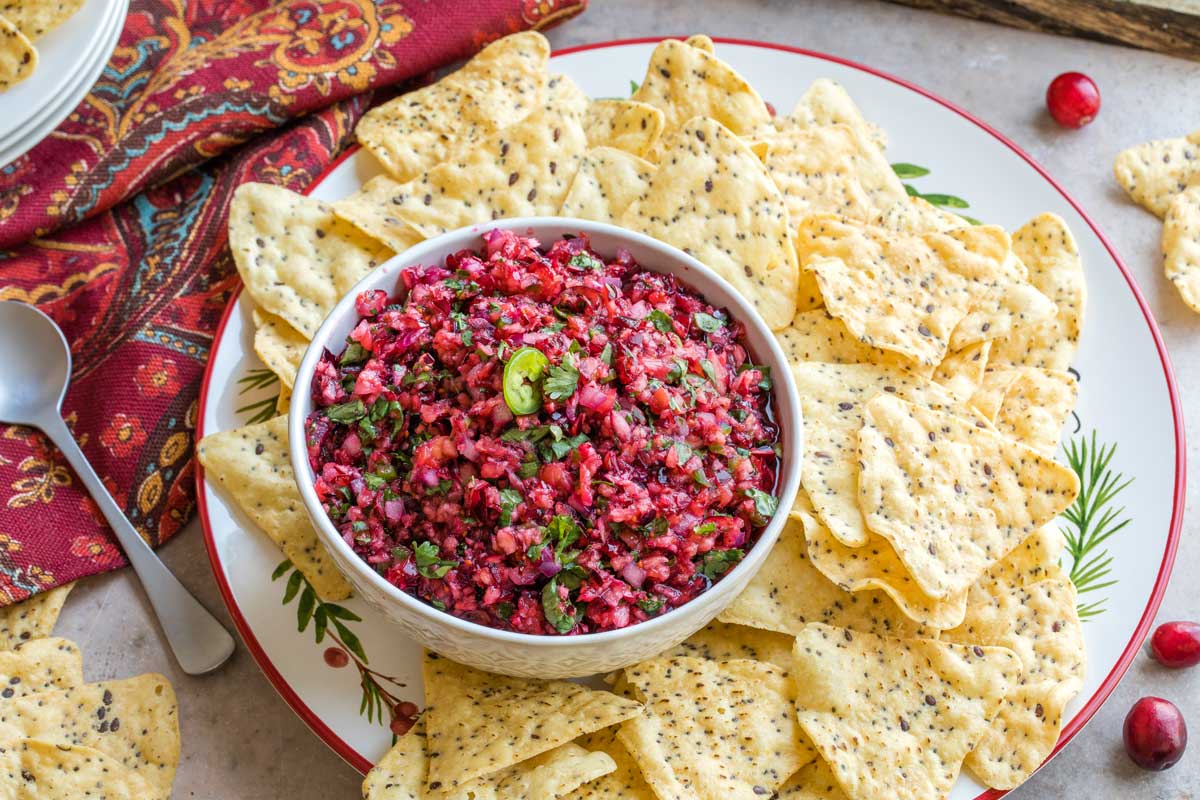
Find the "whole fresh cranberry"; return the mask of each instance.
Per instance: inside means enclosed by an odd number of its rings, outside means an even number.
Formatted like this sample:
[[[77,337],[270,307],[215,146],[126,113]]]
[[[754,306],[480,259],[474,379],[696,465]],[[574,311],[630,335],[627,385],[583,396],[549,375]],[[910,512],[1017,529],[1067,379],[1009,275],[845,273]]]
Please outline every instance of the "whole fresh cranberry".
[[[1168,769],[1177,763],[1183,755],[1187,742],[1187,730],[1182,714],[1173,703],[1158,697],[1143,697],[1135,703],[1125,719],[1123,731],[1125,749],[1133,762],[1144,769],[1159,771]]]
[[[1092,121],[1100,110],[1101,100],[1099,90],[1095,83],[1087,76],[1078,72],[1069,72],[1058,75],[1047,88],[1046,99],[1047,108],[1052,116],[1060,125],[1070,128],[1080,128]]]
[[[1174,669],[1192,667],[1200,663],[1200,623],[1188,621],[1172,621],[1160,625],[1151,637],[1150,648],[1152,657],[1164,666]]]

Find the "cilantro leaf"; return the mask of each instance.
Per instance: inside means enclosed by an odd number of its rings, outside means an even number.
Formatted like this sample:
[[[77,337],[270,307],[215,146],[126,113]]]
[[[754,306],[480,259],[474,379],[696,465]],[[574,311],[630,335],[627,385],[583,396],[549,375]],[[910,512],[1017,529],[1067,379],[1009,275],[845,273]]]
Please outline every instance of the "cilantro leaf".
[[[680,441],[674,441],[673,446],[679,465],[682,466],[691,458],[694,452],[690,446],[684,442]]]
[[[339,360],[339,365],[343,366],[360,363],[368,358],[370,354],[359,342],[353,340],[348,343]]]
[[[579,538],[581,533],[579,527],[571,517],[564,515],[555,515],[546,526],[546,532],[553,543],[556,560],[561,563],[564,551]]]
[[[700,572],[711,580],[715,579],[726,573],[744,557],[744,551],[740,549],[729,549],[727,550],[711,550],[704,554],[701,565]]]
[[[744,490],[744,495],[754,501],[756,514],[765,521],[774,515],[777,508],[777,498],[773,495],[758,489],[749,488]]]
[[[577,391],[580,374],[572,359],[565,358],[561,364],[549,367],[543,386],[546,396],[553,400],[567,400]]]
[[[707,359],[703,359],[701,362],[702,369],[705,375],[714,386],[718,385],[717,374],[714,366],[711,361]]]
[[[656,597],[652,597],[637,601],[638,607],[647,614],[654,615],[658,614],[662,609],[664,605],[664,601]]]
[[[707,333],[714,333],[725,325],[722,320],[712,315],[702,312],[697,312],[693,314],[693,321],[697,328]]]
[[[557,632],[565,634],[569,632],[577,625],[583,614],[582,610],[577,608],[569,599],[563,600],[558,593],[559,585],[558,576],[554,576],[544,587],[542,593],[542,605],[547,621]]]
[[[457,563],[453,561],[441,559],[438,547],[431,542],[426,541],[418,544],[413,549],[413,558],[419,573],[429,579],[442,579]]]
[[[672,318],[661,310],[655,309],[648,314],[647,318],[656,329],[662,333],[668,333],[674,331],[674,324]]]
[[[581,252],[576,254],[568,261],[568,265],[572,267],[594,271],[600,270],[604,269],[604,265],[600,260],[589,254]]]
[[[501,511],[499,521],[502,526],[509,526],[512,522],[512,517],[516,507],[523,502],[523,498],[518,490],[510,488],[500,489]]]
[[[325,411],[325,416],[335,422],[351,425],[366,417],[367,411],[362,401],[357,398],[348,402],[327,407]]]
[[[581,433],[576,436],[565,439],[559,439],[549,444],[548,449],[555,460],[560,460],[567,456],[570,452],[589,440],[586,434]]]

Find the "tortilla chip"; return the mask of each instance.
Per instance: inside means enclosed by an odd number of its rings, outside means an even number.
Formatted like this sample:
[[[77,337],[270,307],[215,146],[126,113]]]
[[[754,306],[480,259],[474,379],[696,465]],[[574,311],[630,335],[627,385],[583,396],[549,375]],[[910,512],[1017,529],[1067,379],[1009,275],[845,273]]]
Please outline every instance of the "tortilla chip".
[[[931,597],[944,598],[969,587],[991,565],[1005,556],[1029,535],[1068,507],[1080,489],[1075,472],[1034,450],[964,418],[914,405],[885,393],[867,402],[859,438],[859,501],[869,529],[887,538],[922,590]]]
[[[46,638],[28,641],[18,645],[12,650],[0,651],[0,701],[51,690],[68,688],[83,684],[82,659],[78,646],[68,640],[59,638]]]
[[[795,635],[810,621],[885,635],[906,636],[922,635],[922,629],[910,619],[881,591],[851,592],[836,586],[809,562],[803,523],[799,520],[789,519],[765,563],[743,591],[718,617],[721,621]]]
[[[1026,267],[1010,254],[1002,263],[1000,272],[982,282],[981,293],[965,316],[954,329],[950,339],[950,349],[960,350],[979,342],[1003,337],[1015,331],[1056,317],[1057,309],[1055,304],[1028,281]]]
[[[744,143],[713,119],[695,118],[663,142],[661,166],[651,179],[647,194],[627,209],[619,224],[684,249],[732,284],[757,310],[771,329],[779,329],[790,323],[795,311],[798,281],[795,253],[788,229],[788,216],[784,200],[763,166]]]
[[[401,253],[425,239],[412,225],[394,215],[392,199],[401,185],[387,175],[379,175],[367,181],[356,193],[334,203],[333,207],[335,215],[349,223],[360,232],[383,244],[396,253]]]
[[[982,583],[972,588],[966,617],[961,627],[943,633],[943,640],[961,643],[1003,646],[1016,652],[1024,668],[1016,690],[1009,693],[985,736],[966,760],[967,767],[989,787],[1013,789],[1031,775],[1049,755],[1059,739],[1065,705],[1082,687],[1086,654],[1082,627],[1076,609],[1077,592],[1066,577],[1056,577],[1024,586],[1002,582]]]
[[[871,364],[840,365],[802,362],[794,366],[793,371],[801,401],[805,426],[805,450],[802,468],[802,482],[819,516],[838,540],[851,547],[863,546],[868,540],[868,530],[858,504],[858,462],[857,439],[867,401],[879,393],[894,394],[927,407],[970,414],[970,410],[958,404],[945,388],[929,380],[894,367]]]
[[[1016,369],[1005,367],[999,367],[986,370],[980,383],[969,400],[970,405],[990,422],[995,423],[1007,393],[1020,374]]]
[[[287,437],[288,417],[284,415],[265,422],[205,436],[197,446],[197,456],[209,475],[229,493],[237,504],[271,539],[303,574],[319,596],[328,602],[350,597],[351,587],[332,561],[318,538],[302,502],[291,465]]]
[[[843,322],[822,309],[799,311],[787,327],[776,331],[776,337],[792,365],[808,361],[841,364],[867,363],[884,365],[898,369],[911,368],[920,372],[922,368],[897,353],[872,347],[853,336]]]
[[[615,223],[632,203],[647,191],[656,166],[623,150],[607,147],[598,147],[586,152],[559,213],[567,217]]]
[[[902,235],[875,226],[860,225],[833,215],[814,215],[801,221],[797,230],[797,248],[802,268],[815,273],[827,308],[832,315],[841,319],[855,336],[868,345],[897,352],[920,363],[935,367],[945,356],[952,332],[999,273],[1010,248],[1008,235],[996,226],[973,226],[936,234]]]
[[[791,218],[795,220],[817,213],[833,213],[865,222],[871,221],[885,209],[907,197],[903,186],[879,149],[849,126],[840,124],[825,126],[788,126],[771,139],[765,164],[785,198]]]
[[[125,767],[119,762],[92,748],[63,744],[53,744],[33,739],[21,738],[0,743],[0,783],[6,790],[5,797],[20,800],[146,800],[153,796],[153,790],[136,772]]]
[[[72,582],[47,591],[18,603],[0,608],[0,651],[9,650],[26,641],[47,637],[52,633],[67,597],[74,586]]]
[[[797,638],[794,652],[798,721],[821,755],[831,766],[834,777],[850,800],[873,800],[884,797],[900,800],[923,800],[946,797],[957,778],[964,758],[985,735],[989,723],[1021,674],[1018,656],[1006,648],[954,645],[938,641],[881,637],[812,623]]]
[[[0,16],[0,91],[6,90],[26,79],[36,68],[38,61],[38,53],[27,36],[5,17]]]
[[[843,86],[829,79],[818,79],[811,84],[794,108],[788,118],[792,123],[802,126],[824,126],[841,124],[849,126],[860,136],[873,142],[880,151],[887,149],[887,133],[866,120]]]
[[[428,764],[427,734],[423,717],[392,748],[366,776],[363,783],[364,800],[508,800],[552,800],[569,795],[581,786],[613,771],[617,767],[612,758],[602,751],[591,752],[578,744],[568,743],[523,762],[467,783],[454,790],[429,792],[425,789]]]
[[[1054,317],[1014,330],[1006,336],[994,341],[990,361],[992,365],[1009,364],[1057,370],[1067,370],[1077,348],[1082,325],[1085,303],[1085,281],[1078,247],[1065,222],[1057,215],[1046,213],[1032,219],[1014,233],[1012,239],[1013,253],[1027,268],[1030,282],[1057,306],[1057,312]]]
[[[943,386],[958,402],[967,402],[978,389],[984,378],[991,348],[991,341],[984,341],[969,345],[963,349],[949,352],[933,373],[933,380]]]
[[[821,758],[817,758],[797,772],[779,791],[776,797],[780,800],[846,800],[846,796],[834,776],[830,765]]]
[[[646,703],[646,714],[623,724],[618,735],[659,797],[688,797],[703,800],[751,799],[768,795],[781,786],[789,776],[815,756],[810,746],[801,737],[792,708],[796,690],[787,672],[769,664],[747,660],[717,662],[693,657],[651,660],[625,670],[630,685]]]
[[[482,672],[427,652],[423,666],[426,697],[425,719],[430,753],[428,789],[453,790],[476,778],[502,770],[562,745],[577,737],[621,722],[641,713],[641,704],[608,692],[592,690],[575,683],[514,678]]]
[[[940,208],[917,196],[908,196],[887,207],[873,223],[879,226],[902,233],[919,234],[933,232],[944,232],[968,224],[962,217]]]
[[[1165,275],[1175,286],[1181,298],[1192,310],[1200,312],[1200,183],[1175,195],[1168,208],[1162,233],[1162,247]]]
[[[580,746],[592,752],[600,751],[607,754],[616,766],[615,770],[595,780],[585,783],[574,791],[563,795],[564,800],[657,800],[657,796],[646,782],[637,763],[617,738],[618,726],[591,733],[577,741]]]
[[[714,620],[680,644],[661,653],[659,658],[692,657],[720,661],[744,659],[771,663],[785,670],[790,669],[792,659],[791,652],[793,636],[738,624],[729,624]]]
[[[290,402],[292,395],[292,389],[285,386],[281,386],[279,394],[276,401],[276,414],[277,416],[289,413]]]
[[[522,32],[503,37],[482,50],[461,68],[431,85],[405,94],[369,111],[356,126],[355,133],[360,143],[376,157],[395,180],[405,182],[446,160],[457,151],[466,150],[501,129],[519,121],[541,106],[546,91],[549,42],[537,32]]]
[[[368,182],[360,191],[336,204],[338,214],[377,236],[380,214],[413,227],[421,237],[429,238],[454,229],[506,217],[553,215],[559,211],[587,146],[580,119],[568,100],[534,112],[524,119],[481,140],[475,148],[457,152],[453,158],[404,184],[381,175]],[[579,91],[568,78],[556,77],[557,92],[564,96]]]
[[[229,219],[229,240],[236,265],[250,296],[259,307],[282,318],[300,333],[311,339],[335,304],[362,278],[390,256],[390,252],[369,240],[347,223],[334,217],[331,207],[321,201],[270,184],[248,183],[238,187],[231,204]]]
[[[1063,427],[1075,405],[1078,393],[1078,383],[1070,373],[1027,367],[1011,369],[1015,376],[1008,386],[994,421],[998,431],[1051,457],[1057,451]]]
[[[686,44],[709,53],[713,53],[715,49],[713,41],[709,36],[702,34],[694,34],[685,40]]]
[[[133,771],[146,782],[151,791],[144,797],[169,799],[180,752],[180,744],[176,698],[170,683],[161,675],[148,674],[129,679],[81,685],[63,690],[49,691],[0,701],[0,741],[16,736],[37,739],[53,745],[89,747],[100,752]]]
[[[1049,578],[1065,578],[1065,573],[1059,563],[1066,541],[1056,524],[1050,523],[1036,531],[1003,559],[986,571],[975,586],[985,588],[998,583],[1007,586],[1024,586]]]
[[[767,106],[750,84],[729,65],[706,50],[677,40],[667,39],[657,45],[650,59],[645,77],[631,99],[657,107],[664,112],[663,138],[671,137],[695,117],[712,118],[737,136],[744,136],[769,123],[771,118]],[[646,157],[652,161],[664,161],[666,148],[664,143],[654,147]]]
[[[608,147],[622,150],[640,158],[647,155],[661,136],[664,125],[664,114],[660,109],[650,104],[631,100],[609,98],[590,101],[584,117],[584,126],[589,148]]]
[[[1124,150],[1117,157],[1114,164],[1114,173],[1117,181],[1132,199],[1160,217],[1165,217],[1173,196],[1182,191],[1200,175],[1200,130],[1183,137],[1153,141]]]
[[[83,0],[0,0],[0,16],[8,20],[32,41],[36,41],[74,15],[83,6]]]
[[[839,541],[816,516],[806,493],[801,491],[791,514],[803,523],[808,546],[808,556],[814,567],[845,591],[858,593],[875,590],[882,591],[910,619],[930,629],[947,629],[961,624],[966,610],[967,594],[965,590],[944,599],[937,599],[926,596],[896,554],[890,543],[876,534],[869,532],[867,542],[859,547],[849,547]]]
[[[268,368],[278,376],[283,387],[291,389],[301,361],[309,345],[308,339],[280,317],[256,308],[253,312],[253,319],[255,327],[254,350]]]

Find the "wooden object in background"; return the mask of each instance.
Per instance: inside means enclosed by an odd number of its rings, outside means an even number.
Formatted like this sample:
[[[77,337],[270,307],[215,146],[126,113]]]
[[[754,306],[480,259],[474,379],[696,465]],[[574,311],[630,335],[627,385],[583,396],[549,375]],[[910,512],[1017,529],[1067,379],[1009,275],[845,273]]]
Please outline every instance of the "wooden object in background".
[[[905,5],[953,13],[1025,29],[1044,31],[1127,45],[1193,59],[1200,60],[1200,0],[891,0]]]

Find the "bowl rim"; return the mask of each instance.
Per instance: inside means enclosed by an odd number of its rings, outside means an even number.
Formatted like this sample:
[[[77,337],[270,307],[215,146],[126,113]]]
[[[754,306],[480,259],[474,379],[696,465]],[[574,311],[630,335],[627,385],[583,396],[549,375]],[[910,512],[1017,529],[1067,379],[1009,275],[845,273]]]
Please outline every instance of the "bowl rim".
[[[424,240],[379,264],[342,296],[314,334],[297,369],[294,386],[307,386],[337,322],[355,310],[355,297],[377,281],[380,270],[402,268],[430,259],[431,254],[445,250],[447,241],[475,238],[492,229],[525,231],[537,227],[555,227],[589,235],[594,233],[627,240],[706,276],[726,297],[719,302],[704,297],[711,304],[726,308],[738,320],[757,329],[768,351],[755,353],[757,359],[770,363],[776,404],[786,404],[798,430],[790,431],[789,443],[795,452],[780,455],[782,480],[777,482],[777,509],[757,540],[736,566],[694,599],[657,617],[618,629],[570,635],[531,634],[504,630],[468,620],[435,608],[390,583],[369,566],[337,533],[315,493],[311,468],[308,462],[304,424],[312,405],[310,393],[294,391],[289,403],[288,441],[295,482],[309,517],[323,544],[341,556],[332,559],[339,572],[343,560],[352,565],[356,575],[388,598],[436,624],[449,626],[460,633],[510,644],[554,649],[601,645],[631,636],[648,634],[668,626],[683,613],[724,586],[734,586],[741,575],[761,567],[774,544],[788,520],[790,507],[799,490],[805,438],[801,403],[789,362],[774,334],[756,310],[727,280],[690,254],[650,236],[609,223],[553,215],[504,218],[460,227]],[[655,273],[662,270],[639,261],[639,266]]]

